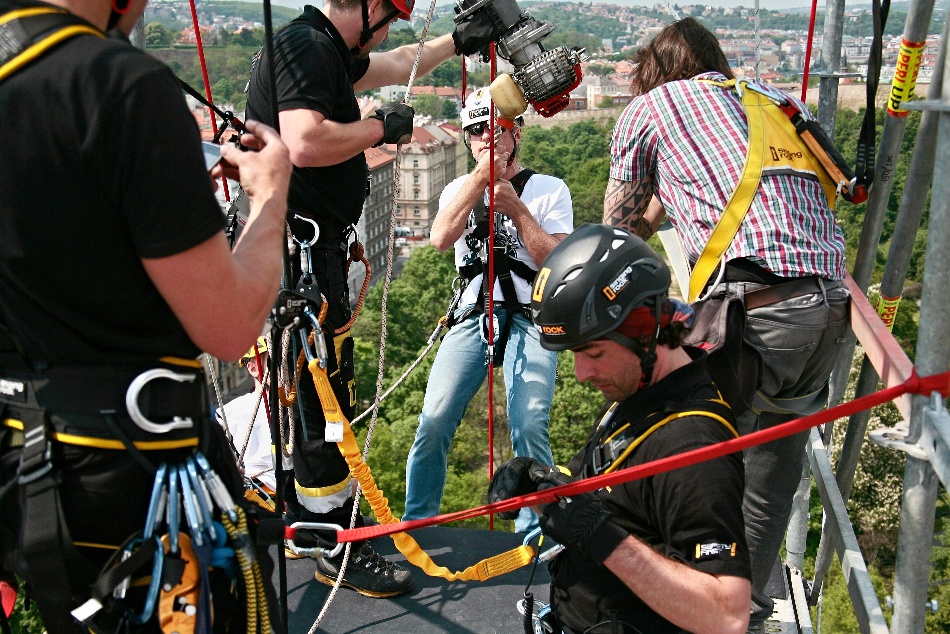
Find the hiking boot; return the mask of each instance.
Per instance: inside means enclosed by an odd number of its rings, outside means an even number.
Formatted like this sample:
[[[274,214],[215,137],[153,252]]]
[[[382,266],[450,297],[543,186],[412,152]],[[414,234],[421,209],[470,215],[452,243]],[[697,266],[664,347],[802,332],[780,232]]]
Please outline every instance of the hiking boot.
[[[375,552],[368,541],[361,544],[354,544],[341,586],[345,586],[365,596],[377,598],[393,597],[408,592],[412,587],[412,577],[410,571],[394,563],[390,562]],[[315,579],[323,584],[334,585],[338,577],[343,560],[342,552],[338,557],[317,559]]]

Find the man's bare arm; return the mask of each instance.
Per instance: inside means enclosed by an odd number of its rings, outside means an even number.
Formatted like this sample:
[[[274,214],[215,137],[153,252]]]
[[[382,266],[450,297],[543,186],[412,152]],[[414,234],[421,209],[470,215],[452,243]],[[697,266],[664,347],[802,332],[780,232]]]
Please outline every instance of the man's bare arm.
[[[658,202],[651,206],[653,195],[653,185],[652,178],[648,177],[637,181],[621,181],[610,178],[605,196],[603,223],[625,229],[645,240],[652,236],[662,220],[663,208]]]

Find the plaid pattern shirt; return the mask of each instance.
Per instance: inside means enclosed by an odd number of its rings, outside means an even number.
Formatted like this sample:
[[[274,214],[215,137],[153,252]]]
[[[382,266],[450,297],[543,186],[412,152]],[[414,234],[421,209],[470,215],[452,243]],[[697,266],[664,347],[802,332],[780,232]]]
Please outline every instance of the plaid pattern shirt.
[[[690,80],[670,82],[634,99],[620,116],[612,137],[610,177],[622,181],[636,181],[653,176],[654,191],[681,239],[687,257],[695,265],[742,174],[747,148],[748,125],[741,102],[735,92],[694,80],[699,79],[725,80],[719,73],[707,73]],[[789,174],[763,175],[753,203],[725,257],[729,260],[743,256],[781,277],[821,276],[835,281],[845,278],[844,238],[818,180]],[[808,110],[794,98],[807,117]]]

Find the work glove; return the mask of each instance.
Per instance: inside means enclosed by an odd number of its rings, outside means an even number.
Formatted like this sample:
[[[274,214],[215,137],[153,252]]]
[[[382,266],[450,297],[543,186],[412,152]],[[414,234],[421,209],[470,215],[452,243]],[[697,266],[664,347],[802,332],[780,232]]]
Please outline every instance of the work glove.
[[[413,125],[414,109],[410,106],[401,102],[391,102],[379,108],[371,117],[383,121],[384,131],[382,139],[374,148],[384,143],[397,144],[407,143],[411,141]]]
[[[611,515],[601,500],[592,493],[585,493],[580,495],[562,498],[541,507],[542,514],[538,521],[544,534],[564,546],[588,557],[598,564],[602,564],[629,534],[611,521]],[[537,487],[539,491],[554,486],[554,484],[544,483]]]
[[[504,28],[495,23],[488,11],[482,10],[466,17],[460,22],[456,21],[456,27],[452,34],[457,54],[470,55],[481,51],[487,48],[489,44],[497,40],[504,32]]]
[[[561,472],[555,467],[549,467],[532,458],[526,457],[515,457],[501,465],[495,472],[489,485],[488,498],[490,504],[537,491],[541,485],[546,483],[548,487],[569,482],[570,478]],[[520,509],[502,512],[497,514],[499,518],[509,520],[517,519]]]

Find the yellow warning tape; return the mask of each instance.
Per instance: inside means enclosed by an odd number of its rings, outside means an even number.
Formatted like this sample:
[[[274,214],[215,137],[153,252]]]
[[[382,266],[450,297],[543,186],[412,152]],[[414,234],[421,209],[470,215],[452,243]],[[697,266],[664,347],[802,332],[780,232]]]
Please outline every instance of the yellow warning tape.
[[[900,108],[901,103],[910,99],[914,91],[926,42],[911,42],[902,38],[887,107],[888,114],[897,117],[905,117],[909,114],[908,110]]]

